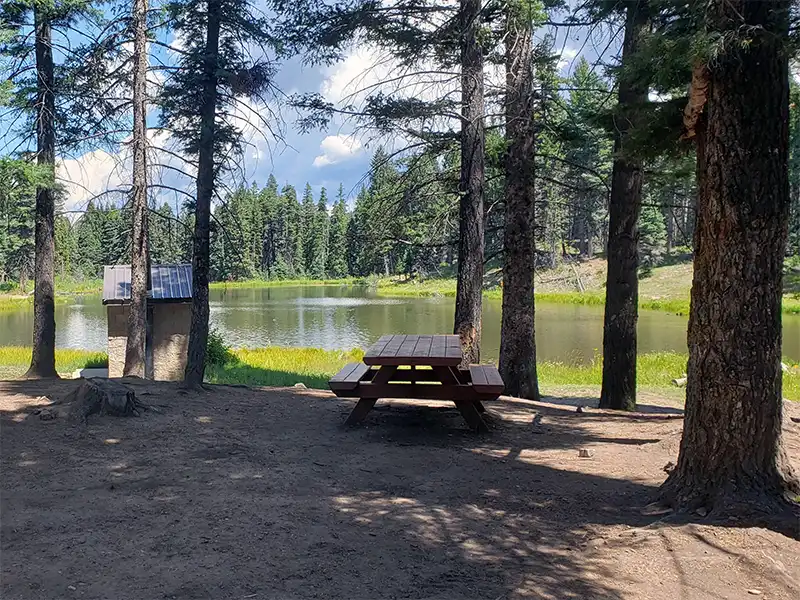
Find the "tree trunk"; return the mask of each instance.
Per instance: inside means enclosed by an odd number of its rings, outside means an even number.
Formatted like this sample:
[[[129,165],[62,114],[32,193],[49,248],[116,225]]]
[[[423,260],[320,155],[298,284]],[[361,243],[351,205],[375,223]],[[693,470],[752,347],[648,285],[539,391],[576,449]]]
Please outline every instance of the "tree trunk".
[[[200,113],[201,125],[199,143],[195,225],[193,241],[193,296],[187,365],[185,371],[185,383],[192,387],[201,387],[204,376],[206,351],[209,329],[209,314],[208,293],[210,258],[210,216],[215,177],[215,159],[214,155],[216,131],[215,124],[217,97],[217,75],[220,25],[219,0],[209,0],[207,10],[208,15],[206,48],[203,72],[203,102]]]
[[[55,365],[54,266],[55,249],[54,226],[54,193],[52,180],[44,187],[38,187],[36,193],[35,220],[35,271],[33,345],[31,366],[25,375],[30,378],[49,377],[58,377]],[[37,80],[36,114],[37,132],[37,164],[54,176],[55,148],[55,125],[54,66],[52,52],[52,36],[50,19],[40,4],[36,3],[34,7],[35,45]]]
[[[505,394],[539,401],[539,393],[536,367],[534,283],[535,254],[535,140],[533,70],[531,31],[526,20],[517,16],[509,8],[508,29],[506,37],[506,135],[508,146],[505,168],[505,211],[502,318],[499,369],[505,384]]]
[[[679,509],[691,510],[702,507],[719,515],[748,513],[769,516],[785,506],[784,493],[800,493],[800,486],[781,444],[782,411],[781,324],[782,266],[787,234],[789,197],[788,174],[788,68],[787,57],[789,1],[713,0],[707,14],[710,31],[730,40],[709,66],[709,87],[704,135],[698,141],[698,195],[694,270],[688,338],[689,356],[685,422],[677,466],[662,488],[663,499]],[[746,32],[749,41],[746,46],[735,38]]]
[[[146,121],[146,78],[148,62],[147,49],[146,19],[148,6],[147,0],[134,0],[132,18],[134,33],[134,49],[133,54],[134,68],[133,91],[133,179],[131,205],[132,209],[131,301],[128,321],[124,375],[144,378],[146,374],[147,292],[149,285],[148,218],[147,205],[147,178],[146,155],[147,134]]]
[[[615,121],[615,152],[609,208],[609,229],[607,255],[608,264],[604,324],[603,355],[603,374],[600,407],[624,410],[634,410],[636,406],[636,373],[637,345],[636,328],[638,317],[638,220],[641,209],[642,165],[629,147],[628,136],[631,129],[636,126],[636,113],[647,100],[648,90],[647,84],[633,78],[623,70],[632,57],[638,52],[641,38],[648,28],[648,18],[646,0],[634,0],[627,3],[625,33],[622,58],[623,69],[619,85],[619,114]]]
[[[673,250],[674,244],[675,216],[675,207],[677,203],[677,200],[674,189],[674,183],[671,186],[670,200],[671,206],[666,209],[666,252],[667,256],[671,255]]]
[[[482,289],[484,266],[484,151],[485,141],[483,120],[484,116],[483,56],[479,41],[481,0],[461,0],[460,8],[461,40],[461,62],[462,106],[460,156],[460,190],[458,272],[455,314],[454,333],[460,335],[465,365],[480,362]]]

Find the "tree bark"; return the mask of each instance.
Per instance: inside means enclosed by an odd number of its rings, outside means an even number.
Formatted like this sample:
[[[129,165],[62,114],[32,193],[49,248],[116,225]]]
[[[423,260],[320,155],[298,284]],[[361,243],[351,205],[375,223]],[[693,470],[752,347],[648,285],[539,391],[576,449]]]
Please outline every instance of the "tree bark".
[[[45,10],[39,3],[34,3],[35,47],[37,79],[36,116],[37,130],[37,164],[52,174],[53,178],[46,186],[37,187],[35,213],[35,271],[33,345],[31,366],[25,375],[30,378],[58,377],[55,365],[54,267],[55,246],[54,218],[55,206],[53,189],[55,164],[55,123],[54,66],[52,52],[52,35],[50,19]]]
[[[799,493],[800,486],[781,444],[782,410],[781,325],[782,267],[786,242],[789,203],[788,160],[788,67],[787,54],[789,1],[712,0],[706,17],[709,30],[727,41],[709,67],[709,90],[705,116],[705,133],[698,138],[698,189],[694,271],[688,339],[689,353],[686,412],[678,464],[662,488],[663,499],[678,509],[690,510],[702,507],[718,515],[750,513],[768,517],[787,505],[783,502],[786,492]],[[738,39],[745,32],[749,40],[746,45]]]
[[[484,269],[484,152],[485,144],[484,121],[483,55],[479,40],[481,0],[461,0],[460,7],[461,43],[461,81],[462,89],[460,193],[458,263],[454,333],[460,336],[465,365],[480,362],[482,288]]]
[[[209,314],[208,293],[210,258],[210,223],[211,201],[213,196],[216,171],[214,152],[216,133],[217,75],[220,27],[219,0],[209,0],[207,8],[208,17],[205,56],[203,70],[203,101],[200,112],[201,121],[199,143],[195,226],[193,240],[193,291],[191,321],[187,363],[185,371],[185,384],[191,387],[201,387],[204,377],[206,352],[209,329]]]
[[[150,280],[149,271],[147,189],[147,175],[146,154],[147,138],[146,115],[146,78],[148,62],[146,24],[148,4],[147,0],[134,0],[132,19],[134,34],[134,46],[133,57],[134,67],[133,90],[133,178],[131,203],[132,211],[131,299],[127,330],[127,334],[124,376],[146,377],[147,294]]]
[[[506,39],[506,135],[508,146],[505,167],[505,212],[502,315],[499,369],[505,385],[505,394],[535,400],[540,400],[536,367],[534,277],[536,255],[535,250],[535,138],[532,44],[530,27],[524,18],[519,18],[510,7]]]
[[[631,0],[626,3],[626,19],[622,58],[623,69],[619,84],[619,114],[615,121],[615,152],[609,208],[609,229],[607,253],[607,275],[603,349],[603,374],[600,407],[623,410],[636,410],[636,381],[638,298],[638,245],[639,239],[638,220],[641,210],[642,166],[629,145],[629,133],[636,125],[636,113],[647,100],[648,85],[624,70],[632,56],[638,52],[642,37],[649,27],[646,0]]]

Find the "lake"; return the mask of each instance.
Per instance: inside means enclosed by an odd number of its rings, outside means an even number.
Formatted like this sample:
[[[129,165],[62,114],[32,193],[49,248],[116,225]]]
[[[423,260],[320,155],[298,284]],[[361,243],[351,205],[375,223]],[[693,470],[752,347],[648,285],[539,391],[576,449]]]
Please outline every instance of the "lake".
[[[383,334],[398,333],[419,334],[452,332],[454,298],[385,298],[364,287],[346,286],[294,286],[290,287],[213,289],[210,294],[211,323],[232,347],[261,347],[269,345],[321,347],[327,349],[347,349],[367,346]],[[536,314],[538,360],[578,363],[590,361],[602,348],[603,307],[539,303]],[[106,315],[99,296],[78,296],[56,306],[57,347],[106,350]],[[667,351],[686,352],[687,318],[656,311],[641,311],[638,328],[640,353]],[[0,312],[0,345],[31,345],[32,310]],[[496,361],[499,350],[501,301],[484,299],[482,358]],[[784,315],[784,356],[800,362],[800,317]]]

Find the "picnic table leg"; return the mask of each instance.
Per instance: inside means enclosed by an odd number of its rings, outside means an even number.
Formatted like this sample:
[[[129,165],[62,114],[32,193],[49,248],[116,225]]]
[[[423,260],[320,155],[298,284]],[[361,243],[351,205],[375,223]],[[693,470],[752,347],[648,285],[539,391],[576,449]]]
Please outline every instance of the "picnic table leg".
[[[470,427],[477,432],[487,432],[489,431],[488,427],[482,418],[475,405],[471,400],[463,399],[453,399],[462,416]]]
[[[454,399],[454,402],[469,426],[475,430],[484,432],[488,431],[488,427],[480,415],[486,410],[477,398],[471,399]],[[459,384],[458,379],[450,367],[436,366],[431,368],[436,373],[442,384],[446,386],[450,385],[455,386]]]
[[[479,399],[473,399],[473,403],[476,409],[479,413],[485,413],[486,411],[485,407],[483,405]]]
[[[344,424],[349,426],[354,425],[362,421],[373,407],[378,399],[376,398],[361,398],[351,412]]]
[[[361,398],[353,409],[344,424],[348,426],[354,425],[362,421],[377,402],[378,398]],[[388,383],[397,370],[397,366],[382,366],[372,380],[373,383],[383,384]]]

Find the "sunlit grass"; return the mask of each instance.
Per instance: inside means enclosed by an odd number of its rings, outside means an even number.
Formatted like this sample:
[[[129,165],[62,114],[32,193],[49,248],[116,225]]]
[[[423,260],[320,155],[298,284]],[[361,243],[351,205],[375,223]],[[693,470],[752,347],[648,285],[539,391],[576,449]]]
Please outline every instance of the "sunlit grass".
[[[205,379],[212,383],[264,386],[291,386],[301,382],[308,388],[328,389],[328,380],[348,362],[360,362],[364,356],[361,349],[346,351],[331,351],[313,348],[267,347],[252,349],[237,349],[232,351],[233,359],[224,365],[207,366]],[[670,352],[640,354],[637,363],[637,383],[640,388],[662,391],[671,398],[679,392],[670,382],[686,373],[687,355]],[[556,362],[540,362],[537,367],[540,386],[600,386],[602,381],[602,360],[598,357],[590,363],[579,365]],[[107,366],[107,354],[100,352],[70,349],[56,349],[56,365],[59,373],[68,374],[78,369]],[[22,376],[30,364],[31,349],[24,347],[0,347],[0,377],[9,378]],[[800,373],[795,365],[783,378],[783,396],[789,400],[800,401]]]
[[[309,388],[326,389],[328,380],[348,362],[359,362],[363,357],[363,351],[357,349],[349,351],[330,351],[313,348],[265,347],[265,348],[232,350],[234,359],[223,365],[209,365],[206,370],[206,380],[213,383],[243,384],[261,386],[291,386],[301,382]]]
[[[380,279],[377,284],[376,293],[381,296],[390,297],[456,297],[456,281],[452,279],[433,279],[421,282],[417,281],[405,282],[392,279]],[[534,294],[538,303],[602,306],[605,302],[605,290],[588,290],[583,292],[575,291],[542,291]],[[690,301],[688,297],[650,297],[640,293],[639,308],[645,310],[651,310],[683,315],[689,315]],[[800,314],[800,299],[797,294],[787,294],[783,296],[782,309],[783,314]],[[484,297],[491,299],[502,299],[502,288],[484,290]]]
[[[362,350],[342,351],[328,351],[311,348],[266,347],[266,348],[232,350],[235,360],[224,366],[209,366],[206,371],[208,382],[268,386],[290,386],[301,382],[309,388],[327,389],[327,382],[345,363],[361,361],[363,354]],[[640,388],[669,390],[668,395],[675,397],[677,390],[670,382],[686,373],[687,355],[670,352],[640,354],[637,363],[637,383]],[[598,357],[589,364],[577,365],[555,362],[541,362],[537,366],[541,386],[577,385],[582,386],[600,386],[602,381],[602,360]],[[784,377],[784,398],[800,401],[800,374],[786,373]]]
[[[56,349],[56,370],[61,374],[69,374],[79,369],[101,367],[106,367],[108,363],[107,353],[94,351],[74,349]],[[24,374],[30,364],[32,352],[31,347],[5,346],[0,348],[0,376],[8,378],[18,377]]]
[[[56,277],[55,286],[56,294],[68,294],[72,295],[81,294],[98,294],[102,291],[103,281],[101,278],[77,279],[69,277]]]
[[[686,372],[688,355],[670,352],[639,354],[637,361],[637,386],[641,388],[669,388],[673,379],[682,377]],[[574,365],[556,362],[543,362],[537,364],[538,377],[542,385],[571,385],[600,386],[602,382],[602,357],[597,357],[590,364]],[[783,375],[783,398],[800,402],[800,371],[796,367]],[[785,364],[792,365],[791,361],[784,359]]]
[[[5,295],[0,295],[0,312],[13,311],[17,311],[28,307],[32,307],[32,297],[21,297]]]

